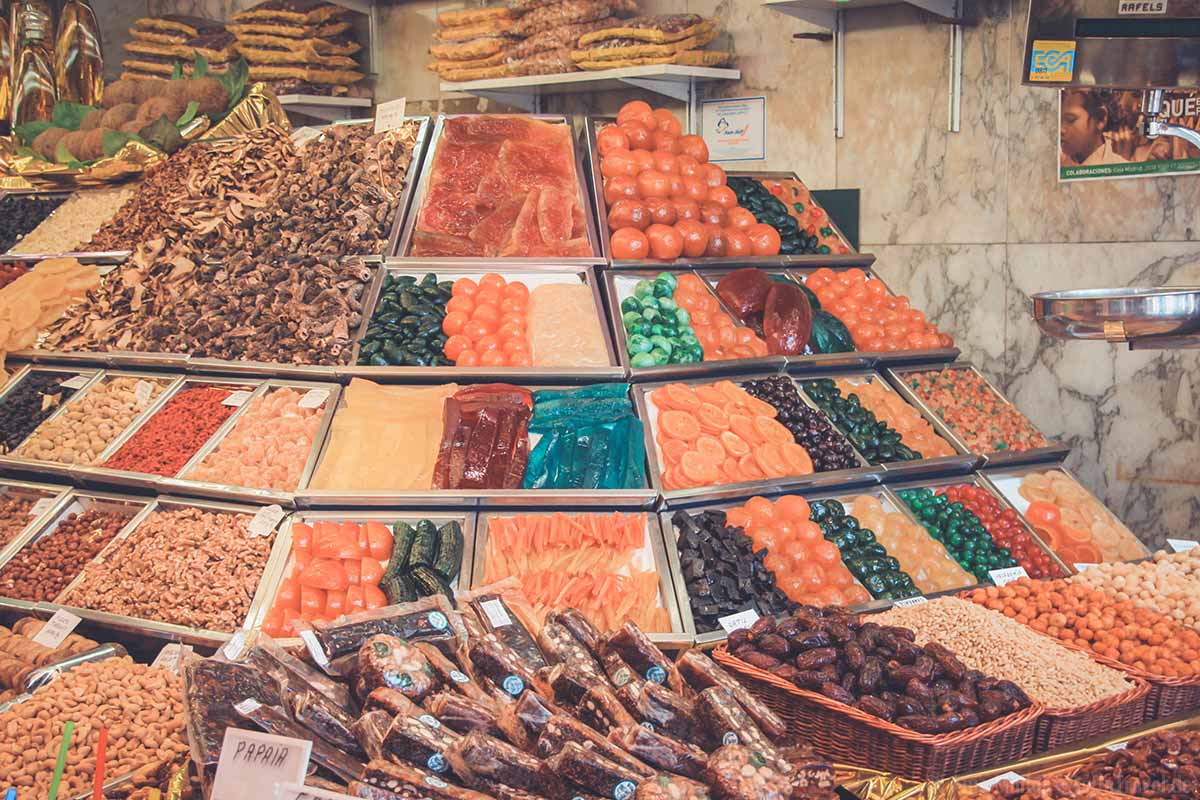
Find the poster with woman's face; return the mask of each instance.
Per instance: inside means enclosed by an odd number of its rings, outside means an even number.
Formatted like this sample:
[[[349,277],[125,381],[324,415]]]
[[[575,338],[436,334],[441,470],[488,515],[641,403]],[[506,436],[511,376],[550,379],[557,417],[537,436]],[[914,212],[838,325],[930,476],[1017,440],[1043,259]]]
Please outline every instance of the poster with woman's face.
[[[1086,88],[1060,89],[1059,162],[1059,181],[1069,181],[1131,178],[1200,172],[1200,150],[1178,137],[1147,138],[1144,133],[1144,117],[1141,112],[1142,94],[1141,90],[1117,90]],[[1200,92],[1180,90],[1166,92],[1164,110],[1170,122],[1189,128],[1200,129]]]

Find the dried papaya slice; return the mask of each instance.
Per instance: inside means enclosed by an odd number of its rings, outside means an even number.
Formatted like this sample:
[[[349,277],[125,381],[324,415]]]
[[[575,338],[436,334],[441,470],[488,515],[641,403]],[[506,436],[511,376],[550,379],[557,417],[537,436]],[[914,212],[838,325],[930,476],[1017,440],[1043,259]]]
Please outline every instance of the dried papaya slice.
[[[776,478],[788,475],[790,470],[786,459],[781,451],[779,443],[775,442],[768,442],[755,449],[754,454],[756,462],[765,476],[769,478]]]
[[[726,431],[721,434],[720,441],[725,451],[731,456],[738,459],[750,452],[750,446],[743,438],[732,431]]]
[[[685,384],[677,383],[672,383],[657,389],[653,394],[662,391],[669,402],[669,407],[681,410],[694,412],[700,405],[700,401],[695,392]]]
[[[662,413],[659,418],[660,431],[667,436],[674,438],[690,441],[699,436],[701,432],[699,423],[693,415],[685,411],[673,409]]]
[[[759,431],[754,417],[743,414],[735,414],[731,413],[729,417],[731,432],[741,438],[751,447],[766,441],[765,436]]]
[[[689,485],[696,486],[712,485],[717,481],[720,461],[715,461],[698,452],[689,452],[681,458],[680,468]]]
[[[748,481],[756,480],[760,480],[765,477],[762,471],[759,467],[754,453],[750,453],[739,460],[739,467],[744,479]]]
[[[677,464],[685,453],[690,449],[687,443],[680,439],[667,439],[659,445],[665,461],[669,464]]]
[[[799,444],[793,442],[780,445],[784,457],[791,468],[789,475],[805,475],[812,474],[814,470],[811,458],[806,450]]]
[[[706,432],[717,434],[730,429],[729,415],[719,406],[709,403],[702,403],[696,413],[696,417],[702,429]]]
[[[720,440],[712,435],[702,434],[694,441],[694,448],[708,459],[720,462],[724,460],[726,456],[725,449]]]
[[[754,420],[755,427],[765,441],[781,443],[794,441],[792,434],[781,424],[772,418],[763,416],[756,416]]]

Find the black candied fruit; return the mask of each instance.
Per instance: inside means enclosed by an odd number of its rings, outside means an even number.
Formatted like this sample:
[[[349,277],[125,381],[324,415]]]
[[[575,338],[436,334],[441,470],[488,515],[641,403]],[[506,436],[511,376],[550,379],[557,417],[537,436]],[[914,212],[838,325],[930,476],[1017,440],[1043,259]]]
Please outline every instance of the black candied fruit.
[[[859,464],[852,445],[847,438],[837,431],[825,415],[805,403],[794,383],[786,376],[774,376],[769,378],[746,382],[742,387],[752,396],[775,407],[778,412],[777,420],[787,428],[797,443],[804,447],[811,457],[816,472],[858,468]]]

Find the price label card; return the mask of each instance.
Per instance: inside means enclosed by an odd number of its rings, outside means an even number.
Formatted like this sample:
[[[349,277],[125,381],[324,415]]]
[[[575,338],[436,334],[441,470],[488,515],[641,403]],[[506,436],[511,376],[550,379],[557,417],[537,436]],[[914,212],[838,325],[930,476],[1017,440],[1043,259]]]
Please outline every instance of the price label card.
[[[1128,744],[1127,742],[1120,742],[1112,744],[1106,746],[1106,750],[1117,752],[1126,749]]]
[[[179,674],[181,663],[185,654],[193,652],[193,647],[174,642],[165,645],[160,651],[150,666],[161,668]]]
[[[482,601],[481,605],[492,627],[495,628],[505,627],[511,625],[512,621],[501,601],[497,599]]]
[[[81,388],[89,382],[91,376],[77,375],[60,383],[60,388],[69,389],[77,389]]]
[[[312,389],[304,394],[298,402],[298,407],[306,409],[313,409],[320,408],[329,397],[329,390],[325,389]]]
[[[725,630],[727,634],[732,633],[737,630],[750,627],[759,619],[759,615],[755,609],[751,608],[746,610],[722,617],[717,618],[719,625]]]
[[[313,742],[234,728],[226,728],[211,794],[213,800],[258,800],[275,795],[277,784],[302,784],[306,774]]]
[[[222,649],[222,653],[227,660],[232,661],[238,660],[241,655],[245,645],[245,633],[242,631],[237,631],[231,637]]]
[[[1017,566],[995,570],[991,570],[987,573],[996,586],[1002,586],[1008,583],[1019,579],[1029,577],[1023,567]]]
[[[34,503],[29,512],[29,516],[39,516],[49,510],[53,505],[55,501],[55,497],[42,497]]]
[[[1073,566],[1077,572],[1082,572],[1087,569],[1098,565],[1094,563],[1085,563],[1077,562],[1073,564]]]
[[[978,787],[989,790],[998,784],[1003,781],[1008,781],[1014,783],[1024,782],[1024,777],[1015,772],[1009,771],[981,782],[977,784]]]
[[[55,649],[70,635],[80,622],[81,618],[63,609],[59,609],[54,614],[32,638],[34,642],[51,649]]]
[[[270,505],[262,508],[257,512],[248,525],[248,531],[251,537],[269,537],[286,513],[280,505]]]
[[[900,599],[893,601],[893,606],[898,607],[908,607],[917,605],[927,603],[928,599],[922,595],[918,595],[918,596]]]
[[[1200,542],[1192,540],[1168,539],[1167,540],[1168,545],[1172,548],[1174,552],[1179,553],[1186,552],[1200,546]]]
[[[143,380],[139,380],[135,385],[134,393],[136,402],[140,405],[144,405],[148,403],[153,396],[154,384],[149,381]]]
[[[377,104],[374,128],[374,133],[380,133],[400,127],[404,121],[406,108],[406,98],[402,97],[395,100]]]
[[[239,407],[247,401],[253,392],[240,390],[230,393],[222,402],[223,405],[234,407]]]

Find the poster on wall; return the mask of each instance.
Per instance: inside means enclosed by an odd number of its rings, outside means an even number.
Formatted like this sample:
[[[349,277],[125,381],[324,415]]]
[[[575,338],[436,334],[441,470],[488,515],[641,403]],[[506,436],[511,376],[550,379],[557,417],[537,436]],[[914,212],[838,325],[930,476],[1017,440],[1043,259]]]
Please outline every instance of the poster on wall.
[[[1099,180],[1200,173],[1200,149],[1177,137],[1146,138],[1142,131],[1142,91],[1081,88],[1060,90],[1059,181]],[[1200,128],[1200,91],[1167,90],[1164,100],[1164,109],[1169,122],[1192,128]]]
[[[765,97],[746,97],[703,101],[701,112],[701,132],[709,151],[709,160],[715,162],[724,161],[765,160],[765,138],[766,120]]]

